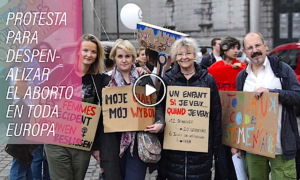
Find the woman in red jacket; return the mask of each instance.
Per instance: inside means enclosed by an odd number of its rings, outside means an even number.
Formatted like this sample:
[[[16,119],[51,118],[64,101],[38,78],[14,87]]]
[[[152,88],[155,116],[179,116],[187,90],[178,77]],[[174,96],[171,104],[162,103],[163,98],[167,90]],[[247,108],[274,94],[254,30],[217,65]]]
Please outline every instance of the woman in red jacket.
[[[245,63],[241,63],[240,61],[236,59],[239,52],[240,46],[241,48],[240,42],[236,39],[232,37],[226,37],[222,42],[220,46],[221,53],[223,58],[224,59],[215,63],[211,66],[209,68],[209,72],[215,79],[219,90],[226,91],[236,91],[236,78],[239,72],[245,69],[246,65]]]
[[[219,91],[236,91],[236,78],[239,72],[246,68],[246,64],[241,62],[236,59],[239,52],[240,46],[241,48],[240,42],[236,39],[232,37],[226,37],[222,42],[220,46],[221,53],[223,58],[223,60],[217,62],[212,65],[209,69],[209,73],[214,76],[218,87]],[[216,162],[215,163],[215,171],[216,173],[215,180],[221,180],[226,179],[235,180],[237,179],[232,161],[230,147],[222,145],[219,152],[217,157],[215,157]]]
[[[241,70],[245,68],[246,66],[246,64],[245,63],[241,63],[240,61],[236,59],[237,57],[241,46],[239,41],[236,39],[232,37],[227,37],[222,41],[220,49],[222,54],[223,54],[223,61],[219,61],[213,64],[210,68],[223,67],[231,66],[233,69],[237,69],[237,70],[241,69]]]

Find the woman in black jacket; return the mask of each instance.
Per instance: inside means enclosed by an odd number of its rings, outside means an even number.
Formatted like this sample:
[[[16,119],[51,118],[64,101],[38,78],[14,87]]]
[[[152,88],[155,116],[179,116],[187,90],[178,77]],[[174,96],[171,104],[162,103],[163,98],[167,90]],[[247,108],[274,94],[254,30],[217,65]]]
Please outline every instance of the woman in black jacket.
[[[206,67],[196,64],[194,61],[197,55],[197,45],[196,41],[190,38],[176,40],[172,46],[171,51],[171,55],[177,62],[173,68],[167,72],[163,79],[166,86],[182,86],[203,87],[207,87],[211,89],[210,102],[209,130],[208,153],[168,150],[163,150],[163,156],[160,169],[161,169],[163,176],[169,180],[211,180],[211,174],[213,155],[217,153],[221,143],[221,106],[219,94],[214,78],[209,74]],[[156,108],[156,121],[164,121],[165,117],[166,97]],[[163,95],[163,89],[162,87],[158,95],[159,100]]]

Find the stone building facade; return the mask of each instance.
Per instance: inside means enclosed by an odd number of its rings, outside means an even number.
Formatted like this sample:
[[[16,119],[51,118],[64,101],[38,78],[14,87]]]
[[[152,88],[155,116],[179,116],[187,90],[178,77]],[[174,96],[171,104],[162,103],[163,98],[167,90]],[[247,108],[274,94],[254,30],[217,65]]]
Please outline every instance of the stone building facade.
[[[270,47],[278,46],[278,42],[274,44],[275,37],[274,32],[280,27],[275,27],[274,23],[277,9],[274,12],[275,5],[279,3],[288,3],[292,6],[299,6],[299,14],[300,12],[300,0],[184,0],[98,0],[82,1],[85,3],[93,3],[94,10],[83,9],[83,21],[87,21],[85,17],[89,17],[88,22],[92,22],[90,13],[93,13],[94,23],[90,25],[90,31],[96,35],[102,40],[117,40],[117,1],[119,13],[124,5],[128,3],[135,3],[142,9],[143,15],[143,21],[152,24],[171,29],[188,34],[197,40],[200,45],[209,45],[212,38],[217,37],[224,38],[228,36],[233,36],[241,40],[246,33],[252,31],[258,31],[262,33]],[[119,17],[119,37],[129,39],[134,41],[136,38],[134,31],[129,29],[124,26]],[[82,32],[86,32],[84,27]],[[297,8],[294,9],[297,13]],[[295,41],[295,38],[290,41]]]

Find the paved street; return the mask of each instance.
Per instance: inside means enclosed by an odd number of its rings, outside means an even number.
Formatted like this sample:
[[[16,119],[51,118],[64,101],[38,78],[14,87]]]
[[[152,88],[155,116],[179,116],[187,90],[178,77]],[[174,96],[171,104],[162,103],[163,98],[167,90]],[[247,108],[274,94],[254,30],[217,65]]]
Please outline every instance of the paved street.
[[[9,175],[12,159],[12,157],[6,153],[4,149],[8,139],[5,135],[6,127],[5,129],[4,124],[0,124],[0,180],[7,180],[9,179]],[[85,180],[98,180],[99,177],[100,167],[96,160],[92,157],[87,171]],[[157,173],[155,172],[150,175],[148,173],[145,180],[154,180]]]
[[[4,151],[5,145],[8,139],[9,138],[5,137],[5,130],[6,130],[3,124],[0,124],[0,180],[8,180],[9,178],[9,173],[11,165],[12,157],[9,155]],[[91,158],[91,159],[88,170],[86,176],[85,180],[96,180],[98,179],[100,170],[99,165],[94,158]],[[155,180],[156,172],[155,172],[151,174],[151,175],[147,173],[145,180]],[[300,130],[300,117],[297,118],[298,122],[298,127]]]

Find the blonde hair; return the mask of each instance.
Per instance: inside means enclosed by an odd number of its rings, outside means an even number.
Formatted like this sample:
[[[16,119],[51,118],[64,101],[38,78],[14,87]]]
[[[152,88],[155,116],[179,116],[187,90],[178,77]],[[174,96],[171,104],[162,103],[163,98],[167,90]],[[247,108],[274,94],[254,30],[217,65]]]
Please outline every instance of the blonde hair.
[[[198,49],[198,45],[195,39],[191,38],[183,38],[176,40],[173,44],[171,48],[171,53],[170,51],[171,57],[174,61],[176,58],[178,48],[181,47],[192,48],[194,55],[195,53],[195,58],[197,58],[197,52],[199,51]]]
[[[105,67],[104,62],[105,56],[105,52],[104,47],[103,47],[98,39],[98,38],[91,34],[84,34],[81,38],[77,45],[76,52],[76,53],[81,52],[81,48],[82,42],[87,41],[96,44],[97,48],[97,56],[95,61],[90,67],[87,73],[90,74],[96,75],[97,74],[102,74],[104,70]],[[83,70],[78,68],[82,67],[80,66],[79,66],[81,62],[82,61],[78,60],[75,63],[75,69],[80,72]]]
[[[114,60],[115,61],[116,52],[118,48],[123,50],[128,54],[132,55],[133,59],[133,61],[135,60],[137,56],[136,51],[134,47],[129,40],[126,40],[118,39],[115,44],[110,53],[110,59]]]
[[[144,47],[140,47],[138,50],[138,54],[140,57],[140,53],[144,50],[146,50],[146,48]]]

